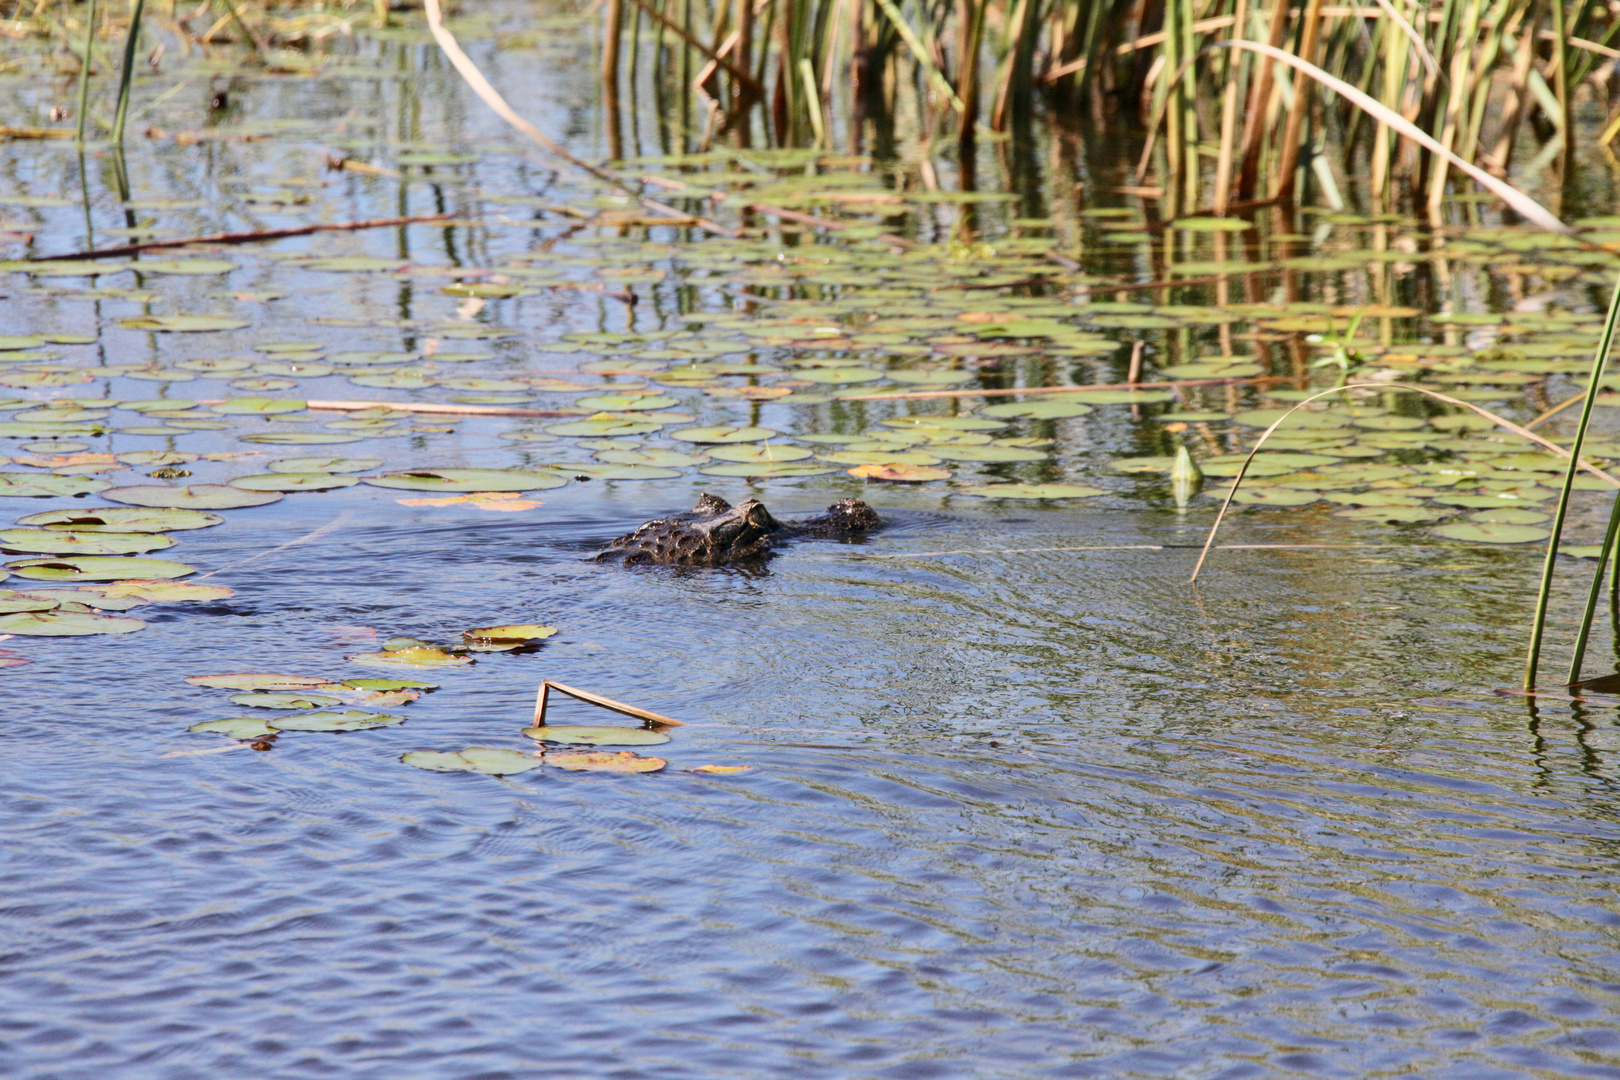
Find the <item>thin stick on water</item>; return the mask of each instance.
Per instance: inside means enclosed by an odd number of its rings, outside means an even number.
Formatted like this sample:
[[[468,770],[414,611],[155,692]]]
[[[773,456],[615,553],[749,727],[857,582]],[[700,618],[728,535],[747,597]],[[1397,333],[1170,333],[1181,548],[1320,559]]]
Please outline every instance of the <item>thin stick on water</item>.
[[[604,696],[581,690],[550,680],[543,680],[539,687],[533,721],[534,727],[544,726],[550,690],[554,690],[578,700],[653,724],[668,726],[685,726],[684,722],[644,709],[626,704]]]
[[[1289,416],[1311,402],[1323,397],[1355,389],[1372,389],[1386,392],[1407,391],[1419,393],[1434,399],[1467,409],[1514,433],[1531,440],[1554,453],[1570,459],[1573,468],[1578,467],[1620,490],[1620,479],[1576,457],[1573,453],[1511,421],[1476,405],[1422,387],[1392,383],[1352,383],[1319,392],[1299,402],[1270,425],[1260,437],[1245,459],[1208,534],[1190,580],[1194,584],[1211,549],[1221,524],[1250,465],[1266,440]]]
[[[353,510],[345,510],[325,525],[303,536],[274,548],[222,567],[192,580],[199,581],[238,567],[243,566],[286,550],[312,541],[346,524],[353,516]]]

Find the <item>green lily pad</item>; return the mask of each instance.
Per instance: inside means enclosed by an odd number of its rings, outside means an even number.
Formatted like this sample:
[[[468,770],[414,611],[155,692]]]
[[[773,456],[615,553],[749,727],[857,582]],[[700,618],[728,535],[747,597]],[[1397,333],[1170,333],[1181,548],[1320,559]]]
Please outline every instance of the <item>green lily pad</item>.
[[[1254,228],[1253,224],[1240,218],[1233,218],[1201,216],[1180,218],[1169,223],[1170,227],[1178,230],[1207,233],[1220,232],[1238,232]]]
[[[342,257],[318,258],[301,264],[305,269],[328,272],[360,273],[397,271],[409,264],[405,259],[361,256],[344,256]]]
[[[1456,523],[1435,527],[1432,531],[1436,536],[1461,541],[1498,544],[1519,544],[1545,541],[1551,534],[1546,530],[1524,525],[1473,523]]]
[[[40,593],[32,593],[16,590],[0,589],[0,613],[39,612],[54,610],[60,605],[60,598]]]
[[[9,351],[29,350],[41,347],[47,343],[45,338],[37,336],[0,335],[0,352]]]
[[[8,551],[45,554],[110,555],[138,554],[172,547],[176,541],[159,533],[80,533],[47,529],[0,529],[0,547]]]
[[[129,579],[152,580],[169,580],[184,577],[196,572],[194,567],[181,563],[158,559],[86,556],[82,557],[25,559],[6,563],[4,567],[19,577],[37,580],[66,581],[119,581]]]
[[[869,450],[848,450],[831,452],[818,455],[821,460],[844,465],[936,465],[941,459],[929,453],[907,450],[897,447],[893,449]]]
[[[337,732],[364,730],[399,724],[405,720],[403,716],[370,713],[358,710],[347,710],[340,712],[322,711],[275,718],[275,726],[284,731]]]
[[[0,473],[0,497],[51,497],[74,496],[104,491],[112,486],[108,481],[84,477],[21,473]]]
[[[813,451],[805,447],[766,444],[745,444],[730,446],[722,446],[709,452],[709,456],[717,460],[733,462],[790,462],[803,460],[813,456]]]
[[[578,745],[660,745],[670,741],[670,735],[646,729],[605,726],[548,726],[524,728],[522,734],[538,741]]]
[[[660,430],[664,425],[658,422],[625,419],[620,416],[598,416],[545,427],[545,433],[556,436],[619,437],[646,434]]]
[[[19,612],[0,615],[0,634],[10,634],[22,636],[83,636],[130,633],[143,629],[146,624],[139,619],[79,612],[44,611],[40,612]]]
[[[995,418],[1041,420],[1058,419],[1082,416],[1092,412],[1092,406],[1086,404],[1064,400],[1036,400],[988,406],[979,410],[981,415]]]
[[[1372,506],[1336,511],[1334,516],[1348,519],[1378,521],[1388,523],[1418,523],[1440,520],[1452,513],[1438,508],[1419,506],[1390,506],[1384,507]]]
[[[1082,498],[1108,494],[1104,490],[1084,486],[1061,484],[1013,483],[998,483],[986,485],[964,487],[956,489],[961,494],[990,498],[1003,498],[1040,500]]]
[[[436,380],[422,376],[391,374],[357,374],[349,377],[349,382],[356,386],[371,388],[396,389],[424,389],[438,385]]]
[[[25,516],[17,522],[21,525],[61,529],[87,533],[150,533],[201,529],[221,524],[225,520],[218,515],[194,510],[105,507],[89,509],[55,510]]]
[[[247,692],[233,695],[229,698],[233,704],[250,707],[284,710],[298,710],[320,708],[340,704],[342,699],[315,694],[304,694],[279,692]]]
[[[208,332],[244,329],[250,325],[250,320],[218,316],[166,316],[144,315],[120,320],[120,325],[127,329],[160,332]]]
[[[929,370],[892,370],[887,372],[889,378],[894,382],[921,386],[949,386],[969,382],[978,376],[973,372],[941,369]]]
[[[116,273],[130,268],[128,263],[114,261],[62,260],[47,262],[35,262],[28,260],[0,260],[0,272],[10,271],[21,272],[40,277],[81,277]]]
[[[280,729],[262,720],[254,718],[233,718],[200,722],[189,727],[187,732],[198,733],[217,733],[242,741],[253,741],[270,738],[279,733]]]
[[[1489,524],[1536,525],[1549,520],[1550,514],[1541,511],[1509,506],[1485,509],[1467,515],[1469,520]]]
[[[381,466],[384,461],[373,458],[312,457],[298,457],[273,460],[265,468],[272,473],[349,473],[366,471]]]
[[[844,385],[871,382],[881,380],[886,373],[878,369],[858,367],[846,368],[813,368],[798,373],[797,377],[813,383],[831,385]]]
[[[839,470],[808,462],[761,462],[730,463],[707,466],[698,470],[701,475],[727,477],[742,477],[752,479],[792,478],[833,474]]]
[[[685,453],[678,451],[654,448],[650,449],[626,449],[613,447],[599,451],[593,456],[605,463],[623,465],[642,465],[671,468],[678,468],[701,464],[709,460],[708,455]],[[737,447],[732,449],[750,449],[743,447]]]
[[[364,478],[364,483],[379,487],[405,490],[451,492],[513,492],[550,489],[567,485],[568,480],[553,473],[511,470],[446,468],[442,469],[421,469]]]
[[[1008,426],[1005,421],[988,419],[981,417],[947,416],[908,416],[904,417],[893,417],[879,422],[884,426],[900,429],[930,429],[964,431],[987,431],[1002,430]]]
[[[294,400],[253,397],[243,397],[229,400],[209,407],[211,412],[226,415],[275,415],[305,411],[307,402]]]
[[[1030,462],[1047,460],[1049,455],[1035,450],[1006,446],[960,446],[936,444],[929,444],[928,451],[942,460],[988,463]]]
[[[1308,505],[1319,500],[1322,495],[1311,491],[1303,491],[1285,488],[1271,488],[1267,487],[1245,488],[1240,487],[1231,500],[1236,503],[1263,506],[1279,506],[1290,507]]]
[[[295,675],[282,673],[244,672],[213,675],[189,676],[184,680],[187,684],[204,687],[243,690],[253,690],[304,691],[331,685],[331,680],[320,677]]]
[[[275,492],[252,492],[221,484],[199,484],[180,487],[157,485],[140,485],[107,489],[100,494],[107,500],[133,506],[169,509],[214,510],[261,506],[279,501],[285,496]]]
[[[669,395],[653,394],[605,394],[581,397],[575,403],[578,407],[607,411],[654,411],[669,408],[680,404],[679,399]]]
[[[445,772],[461,771],[500,776],[519,774],[542,766],[543,762],[535,754],[507,749],[471,747],[461,752],[413,751],[402,755],[401,762],[422,769]]]
[[[357,478],[318,472],[296,473],[282,473],[278,472],[234,478],[228,482],[229,486],[249,491],[270,492],[324,491],[352,486],[359,482]]]
[[[343,680],[341,685],[349,688],[372,691],[388,691],[404,689],[419,689],[430,690],[439,688],[440,684],[416,680],[392,678],[359,678]]]
[[[241,441],[259,444],[276,445],[331,445],[351,443],[364,440],[365,435],[339,432],[299,431],[290,432],[276,431],[239,436]]]
[[[670,432],[669,437],[680,441],[704,444],[719,444],[760,442],[776,437],[779,433],[771,429],[755,427],[710,426],[680,429]]]
[[[669,479],[681,476],[680,470],[648,465],[620,465],[608,463],[590,463],[576,464],[571,463],[555,466],[560,475],[582,477],[600,480],[620,480],[631,481]]]

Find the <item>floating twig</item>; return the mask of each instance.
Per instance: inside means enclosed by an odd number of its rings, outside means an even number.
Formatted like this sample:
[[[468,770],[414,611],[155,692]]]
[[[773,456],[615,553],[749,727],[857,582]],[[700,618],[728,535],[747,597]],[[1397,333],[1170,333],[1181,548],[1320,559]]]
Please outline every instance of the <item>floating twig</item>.
[[[340,223],[330,223],[262,231],[216,234],[183,239],[151,241],[111,248],[37,257],[29,261],[38,262],[89,259],[133,254],[149,250],[178,248],[202,244],[240,244],[298,236],[330,231],[349,231],[446,220],[454,215],[446,213]]]
[[[684,722],[644,709],[626,704],[600,695],[570,687],[550,680],[543,680],[539,688],[533,720],[533,727],[544,727],[549,694],[552,689],[575,699],[654,724],[668,726],[684,726]]]

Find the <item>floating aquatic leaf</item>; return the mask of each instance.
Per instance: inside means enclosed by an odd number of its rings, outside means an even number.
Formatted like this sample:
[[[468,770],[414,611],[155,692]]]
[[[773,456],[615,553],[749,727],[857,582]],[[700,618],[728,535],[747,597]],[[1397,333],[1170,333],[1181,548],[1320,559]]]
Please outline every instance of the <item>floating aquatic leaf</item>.
[[[189,727],[187,732],[198,733],[217,733],[242,741],[253,741],[270,738],[280,733],[280,729],[271,725],[266,721],[254,718],[233,718],[200,722]]]
[[[324,711],[298,714],[276,718],[275,726],[284,731],[339,732],[363,730],[399,724],[405,720],[403,716],[370,713],[358,710],[346,710],[341,712]]]
[[[659,745],[670,741],[670,735],[646,729],[605,726],[542,726],[525,728],[522,734],[538,741],[563,744],[586,745],[616,745],[620,746]]]
[[[433,690],[438,688],[440,684],[409,679],[389,678],[357,678],[344,680],[340,685],[356,689],[372,691],[389,691],[407,689]]]
[[[447,468],[443,469],[420,469],[363,479],[366,484],[393,489],[452,492],[517,492],[548,489],[565,486],[568,481],[556,474],[513,470]]]
[[[1169,223],[1170,227],[1179,230],[1197,232],[1237,232],[1253,229],[1254,224],[1239,218],[1215,217],[1186,217],[1176,219]]]
[[[0,613],[41,612],[54,610],[60,605],[60,599],[41,593],[32,593],[15,590],[0,589]]]
[[[546,754],[540,759],[543,764],[573,771],[594,771],[620,773],[642,773],[658,771],[668,765],[664,759],[653,757],[642,757],[630,751],[600,752],[555,752]]]
[[[459,656],[428,646],[409,646],[404,648],[352,655],[348,658],[351,662],[372,666],[451,667],[466,666],[475,663],[472,657]]]
[[[284,710],[298,710],[324,707],[341,704],[341,699],[321,695],[284,692],[247,692],[232,695],[230,699],[233,704],[251,707]]]
[[[813,383],[833,385],[842,385],[871,382],[882,379],[886,373],[877,369],[858,367],[846,368],[816,368],[799,372],[797,377]]]
[[[746,444],[731,446],[722,446],[709,452],[708,456],[717,460],[736,462],[790,462],[802,460],[812,457],[814,453],[806,447],[765,444]]]
[[[130,265],[130,269],[142,273],[150,273],[170,275],[212,275],[228,273],[239,268],[237,264],[218,259],[189,258],[185,259],[146,259]]]
[[[143,315],[120,320],[120,325],[126,329],[163,332],[207,332],[243,329],[250,325],[249,320],[215,316],[167,316]]]
[[[682,441],[703,444],[719,444],[761,442],[775,437],[780,433],[767,428],[747,427],[711,426],[680,429],[670,432],[670,437]]]
[[[939,465],[940,458],[929,453],[899,449],[885,449],[868,450],[847,450],[830,452],[818,455],[821,460],[847,465]]]
[[[1598,558],[1602,554],[1603,544],[1589,544],[1587,545],[1574,545],[1560,547],[1559,552],[1564,555],[1577,558],[1590,559]]]
[[[401,270],[408,264],[407,260],[396,258],[357,256],[344,256],[316,259],[302,263],[304,269],[329,272],[387,272]]]
[[[668,395],[652,394],[605,394],[588,396],[577,399],[575,403],[578,407],[609,411],[654,411],[669,408],[680,404],[679,399]]]
[[[677,468],[701,464],[709,460],[710,455],[685,453],[680,451],[661,449],[622,449],[614,447],[598,451],[594,456],[601,462],[624,465],[644,465],[658,467]],[[728,452],[755,449],[749,446],[727,448]],[[807,451],[798,456],[809,456]]]
[[[1073,401],[1048,399],[992,405],[979,410],[981,415],[994,418],[1044,420],[1077,417],[1091,413],[1093,409],[1091,405]]]
[[[297,457],[273,460],[266,465],[267,470],[274,473],[349,473],[366,471],[381,466],[384,461],[374,458],[314,457]]]
[[[106,585],[82,586],[78,592],[91,593],[108,598],[136,598],[143,602],[160,603],[204,601],[230,598],[235,591],[225,586],[185,582],[131,579],[117,581]]]
[[[1284,506],[1288,507],[1308,505],[1319,500],[1321,495],[1312,491],[1303,491],[1284,488],[1245,487],[1239,489],[1233,496],[1233,501],[1237,503],[1266,506]]]
[[[241,441],[259,444],[278,445],[335,445],[361,441],[367,436],[336,432],[318,432],[300,431],[298,432],[266,432],[240,436]]]
[[[403,763],[427,770],[445,772],[462,771],[501,776],[518,774],[540,767],[542,762],[537,755],[509,749],[472,747],[460,752],[414,751],[404,754],[400,759]]]
[[[530,643],[551,637],[559,632],[557,627],[537,624],[519,624],[468,629],[462,633],[466,647],[471,651],[486,652],[510,651]]]
[[[978,376],[973,372],[956,370],[928,369],[926,370],[891,370],[886,373],[894,382],[912,385],[929,386],[948,386],[969,382]]]
[[[934,443],[929,445],[929,452],[941,459],[948,461],[957,461],[987,463],[1004,463],[1044,461],[1050,456],[1037,450],[1006,446],[960,446]]]
[[[753,766],[734,766],[709,764],[685,770],[687,772],[701,774],[728,774],[752,770]]]
[[[47,343],[43,337],[28,335],[0,335],[0,351],[31,350],[42,346]]]
[[[165,580],[182,577],[196,572],[195,568],[181,563],[155,559],[85,556],[81,557],[25,559],[6,563],[6,568],[19,577],[37,580],[70,581],[114,581],[127,578]]]
[[[116,273],[129,268],[129,264],[115,261],[59,260],[48,262],[34,262],[27,260],[0,260],[0,272],[10,271],[23,272],[34,276],[53,277],[80,277]]]
[[[356,477],[335,475],[321,472],[276,472],[235,478],[228,482],[230,486],[249,491],[287,492],[310,491],[322,491],[353,486],[359,482]]]
[[[298,691],[315,689],[333,684],[326,678],[276,673],[231,673],[216,675],[188,676],[184,681],[191,685],[241,690],[288,691]]]
[[[283,494],[271,492],[251,492],[222,484],[201,484],[182,487],[173,487],[158,485],[145,485],[111,488],[100,493],[102,497],[111,501],[135,506],[168,509],[216,510],[266,505],[284,498]]]
[[[1551,535],[1547,530],[1523,525],[1475,523],[1456,523],[1434,527],[1432,531],[1435,535],[1448,539],[1473,542],[1499,544],[1518,544],[1544,541]]]
[[[592,437],[625,436],[645,434],[660,430],[665,424],[659,422],[634,420],[614,415],[601,415],[550,426],[545,429],[546,433],[558,436],[579,436]]]
[[[104,491],[112,486],[107,481],[79,476],[61,476],[26,473],[0,473],[0,497],[37,497],[73,496]]]
[[[129,633],[143,629],[146,624],[137,618],[99,615],[86,612],[51,611],[0,614],[0,634],[12,634],[22,636],[83,636]]]
[[[544,504],[541,500],[523,500],[515,492],[481,492],[471,494],[431,498],[397,499],[398,504],[410,506],[446,506],[464,504],[480,510],[503,512],[514,512],[534,509]]]
[[[1333,516],[1358,520],[1380,521],[1390,523],[1416,523],[1440,520],[1454,512],[1438,508],[1419,506],[1373,506],[1336,511]]]
[[[760,479],[802,477],[833,474],[837,469],[808,462],[756,462],[752,463],[732,463],[707,466],[699,470],[700,475]]]
[[[229,400],[210,406],[210,411],[224,415],[275,415],[304,411],[307,402],[295,400],[254,397],[244,397]]]
[[[585,478],[603,480],[647,480],[670,479],[681,475],[680,470],[646,465],[617,465],[609,463],[570,463],[554,466],[559,473],[577,478]]]
[[[893,482],[916,483],[948,479],[953,475],[950,470],[938,467],[911,465],[866,464],[856,466],[847,470],[849,475],[870,480]]]
[[[1547,521],[1550,515],[1541,511],[1509,506],[1485,509],[1467,515],[1470,521],[1492,524],[1533,525]]]
[[[991,498],[1035,499],[1039,500],[1081,498],[1107,494],[1106,490],[1076,485],[1025,483],[999,483],[986,485],[962,487],[955,490],[962,494]]]
[[[884,426],[902,429],[927,429],[969,431],[991,431],[1004,429],[1008,426],[1007,421],[965,416],[906,416],[890,418],[879,422]]]
[[[0,529],[0,548],[10,551],[50,554],[101,555],[140,554],[173,546],[175,541],[167,536],[151,533],[83,533],[46,529]]]
[[[225,519],[219,515],[186,509],[157,509],[126,507],[106,507],[89,509],[54,510],[28,515],[18,520],[18,524],[87,533],[153,533],[199,529],[221,524]]]

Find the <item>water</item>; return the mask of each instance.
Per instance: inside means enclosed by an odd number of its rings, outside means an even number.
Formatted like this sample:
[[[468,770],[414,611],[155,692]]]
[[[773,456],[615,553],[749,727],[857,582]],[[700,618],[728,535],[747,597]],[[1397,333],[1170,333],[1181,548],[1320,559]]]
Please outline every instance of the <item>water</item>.
[[[711,489],[734,500],[759,491],[739,480],[691,476],[659,483],[572,483],[520,515],[395,503],[411,493],[361,486],[237,511],[168,552],[236,591],[214,603],[137,608],[148,629],[125,637],[5,640],[34,663],[1,673],[0,1073],[37,1080],[206,1078],[925,1077],[1620,1076],[1620,917],[1613,912],[1620,740],[1613,709],[1497,696],[1516,679],[1539,548],[1452,547],[1312,509],[1243,516],[1228,540],[1319,548],[1217,551],[1198,589],[1185,584],[1210,509],[1180,516],[1148,499],[1018,505],[887,486],[867,490],[891,526],[864,544],[798,543],[761,569],[621,572],[585,561],[598,544]],[[369,676],[343,659],[397,633],[453,641],[465,627],[532,620],[562,628],[537,654],[482,656],[474,668],[425,673],[444,687],[403,708],[403,725],[341,735],[286,733],[266,754],[184,730],[194,722],[249,712],[183,677],[235,670]],[[148,348],[166,364],[315,332],[330,349],[417,347],[420,332],[376,328],[381,314],[444,319],[458,301],[428,285],[310,275],[248,250],[233,286],[293,291],[238,336],[137,335],[105,324],[144,305],[106,297],[90,303],[12,289],[7,322],[60,330],[102,319],[105,363]],[[689,721],[659,752],[670,768],[639,778],[539,770],[508,779],[425,772],[398,763],[409,749],[518,745],[540,677],[603,692]],[[303,135],[282,144],[226,144],[189,158],[144,144],[131,149],[137,191],[209,200],[228,176],[319,178],[317,144]],[[473,419],[451,434],[263,451],[379,455],[399,465],[516,465],[573,452],[501,441],[510,421]],[[558,291],[480,315],[526,336],[489,346],[512,372],[550,369],[525,343],[625,320],[620,306]],[[400,107],[433,114],[398,139],[480,144],[498,133],[429,55],[402,61],[418,88]],[[528,246],[529,235],[417,227],[313,248],[447,260]],[[328,79],[237,92],[264,116],[373,116],[363,90]],[[1058,472],[1133,451],[1133,424],[1121,411],[1059,424]],[[839,476],[764,487],[772,512],[790,517],[862,489]],[[334,219],[387,215],[390,189],[345,173],[323,195]],[[5,182],[37,193],[72,157],[11,143]],[[233,310],[210,279],[165,279],[156,311]],[[527,87],[538,114],[583,94],[560,64]],[[152,385],[117,379],[17,396],[158,396]],[[508,157],[487,168],[486,188],[517,187],[529,166]],[[163,219],[184,232],[227,225],[207,205]],[[191,462],[194,483],[243,474],[239,461]],[[195,452],[251,449],[212,431],[177,444]],[[115,432],[95,443],[118,452],[167,444]],[[168,396],[223,397],[221,382],[175,383]],[[336,375],[292,393],[360,396]],[[602,714],[564,700],[553,720],[599,723]],[[699,422],[741,418],[739,407],[708,402]],[[783,405],[765,405],[763,419],[808,431]],[[17,514],[95,500],[15,500]],[[370,329],[311,323],[318,314],[368,318]],[[1570,625],[1574,583],[1556,597],[1556,626]],[[402,209],[423,213],[429,191],[412,183]],[[705,763],[753,767],[727,776],[687,772]],[[53,229],[69,230],[72,210],[40,210]],[[57,231],[37,243],[66,251],[78,238]]]

